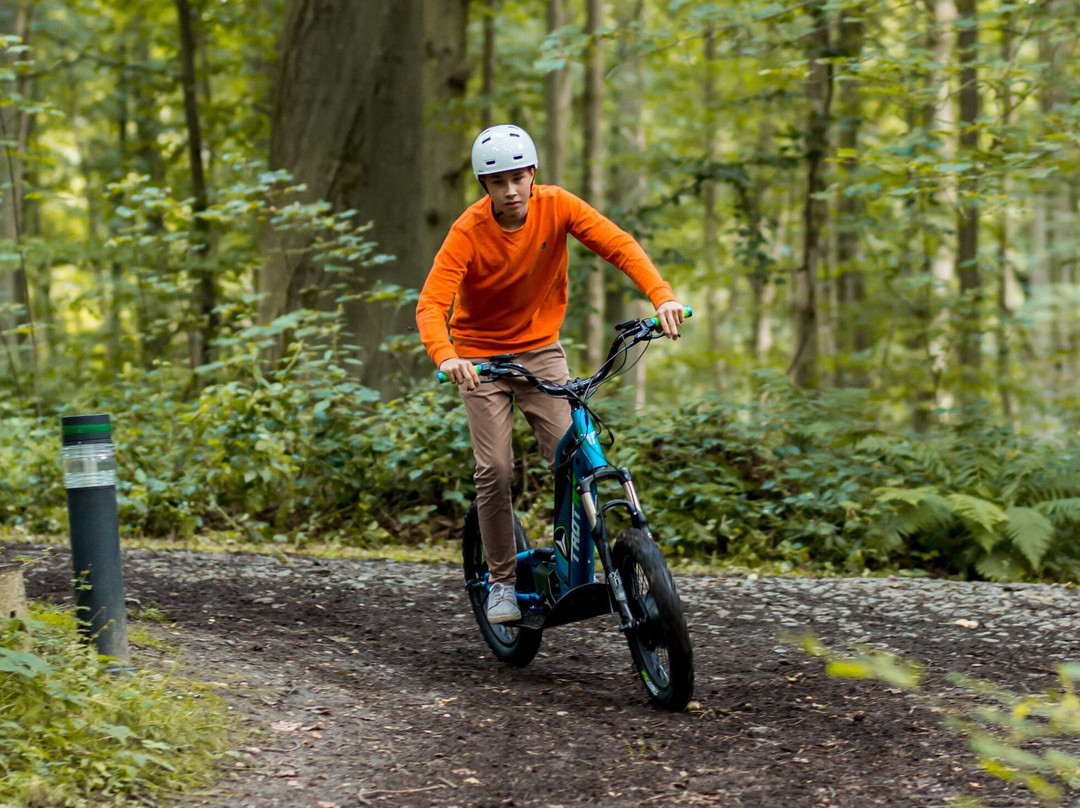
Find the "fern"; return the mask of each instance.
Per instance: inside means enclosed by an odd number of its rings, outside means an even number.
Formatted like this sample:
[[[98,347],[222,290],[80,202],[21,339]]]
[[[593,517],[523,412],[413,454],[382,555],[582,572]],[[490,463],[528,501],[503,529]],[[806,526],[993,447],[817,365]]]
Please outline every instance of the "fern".
[[[913,489],[905,489],[888,487],[877,489],[873,492],[877,497],[879,502],[901,502],[913,507],[918,507],[925,499],[938,494],[937,489],[927,486]]]
[[[1006,510],[1005,530],[1013,546],[1021,552],[1034,570],[1038,570],[1043,558],[1055,535],[1054,523],[1036,509],[1027,507],[1011,507]]]
[[[935,488],[926,486],[915,489],[885,488],[877,489],[873,492],[879,504],[884,504],[889,507],[890,514],[889,525],[883,531],[885,536],[894,533],[901,536],[910,536],[939,529],[949,524],[952,520],[952,506]]]
[[[1052,499],[1040,502],[1032,507],[1039,512],[1054,520],[1067,523],[1072,522],[1080,523],[1080,497],[1071,497],[1060,499]]]
[[[1025,573],[1021,561],[1011,554],[1002,552],[992,552],[975,561],[975,567],[979,574],[988,580],[1001,582],[1021,580]]]
[[[1000,506],[985,499],[966,494],[953,493],[947,497],[957,515],[971,528],[975,538],[988,554],[1002,537],[997,528],[1008,519],[1005,512]]]

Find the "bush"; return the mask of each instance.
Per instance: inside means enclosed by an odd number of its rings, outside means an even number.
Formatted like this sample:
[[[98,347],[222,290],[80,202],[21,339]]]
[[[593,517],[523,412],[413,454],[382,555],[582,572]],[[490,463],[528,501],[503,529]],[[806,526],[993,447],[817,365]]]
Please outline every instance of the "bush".
[[[225,753],[232,725],[225,706],[208,691],[165,672],[147,670],[119,676],[109,672],[76,636],[74,619],[58,612],[42,611],[26,624],[16,618],[0,622],[0,804],[28,806],[101,806],[125,804],[126,800],[163,789],[178,790],[206,780],[215,762]]]
[[[761,373],[750,404],[707,395],[667,411],[655,408],[636,416],[613,395],[597,407],[618,438],[608,458],[632,469],[651,525],[667,551],[693,557],[722,558],[746,565],[847,573],[900,568],[998,580],[1078,578],[1080,570],[1080,439],[1068,435],[1055,441],[1029,436],[973,410],[920,437],[886,433],[872,421],[873,405],[864,391],[840,390],[819,394],[796,388],[781,375]],[[472,454],[464,414],[454,391],[422,381],[409,395],[387,402],[355,382],[326,337],[327,314],[292,315],[293,325],[312,328],[318,339],[297,342],[282,364],[268,371],[256,360],[261,329],[251,329],[248,346],[216,369],[217,379],[200,388],[189,373],[164,364],[71,406],[114,413],[121,523],[128,533],[186,538],[209,529],[225,529],[242,541],[333,541],[363,545],[403,541],[415,543],[456,534],[472,494]],[[26,417],[9,419],[0,430],[0,467],[6,522],[32,530],[57,529],[63,522],[58,429]],[[520,463],[515,504],[536,539],[548,532],[551,485],[524,419],[518,419],[514,442]]]

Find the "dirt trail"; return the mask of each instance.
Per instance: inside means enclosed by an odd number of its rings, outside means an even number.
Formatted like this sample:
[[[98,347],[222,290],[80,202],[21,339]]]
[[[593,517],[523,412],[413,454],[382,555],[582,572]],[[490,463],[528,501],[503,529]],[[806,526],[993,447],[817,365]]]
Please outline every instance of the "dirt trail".
[[[537,659],[524,670],[498,664],[483,645],[469,609],[457,566],[132,550],[124,554],[127,595],[159,609],[173,622],[154,629],[181,647],[181,662],[221,687],[260,735],[215,789],[183,798],[181,804],[227,808],[341,808],[372,805],[417,806],[719,805],[724,806],[944,806],[966,794],[989,806],[1038,806],[1035,796],[980,773],[962,738],[913,697],[881,684],[830,679],[821,665],[781,640],[782,634],[810,630],[836,649],[860,642],[896,651],[928,664],[928,690],[961,705],[971,697],[946,683],[946,671],[965,672],[1024,693],[1055,686],[1054,664],[1080,657],[1080,596],[1062,587],[852,579],[832,581],[676,576],[695,647],[696,700],[684,714],[669,714],[650,707],[630,667],[628,651],[612,620],[598,619],[549,631]],[[71,565],[63,549],[0,545],[0,561],[18,555],[44,557],[26,571],[30,596],[67,599]]]

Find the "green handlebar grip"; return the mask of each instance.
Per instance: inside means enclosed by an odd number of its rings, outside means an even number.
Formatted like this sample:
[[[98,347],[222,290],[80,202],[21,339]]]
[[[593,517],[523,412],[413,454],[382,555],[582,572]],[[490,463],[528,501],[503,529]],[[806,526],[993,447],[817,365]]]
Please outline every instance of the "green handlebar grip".
[[[445,383],[449,381],[449,377],[445,373],[441,371],[437,371],[436,376],[439,383]],[[475,364],[474,367],[477,373],[481,373],[485,367],[487,363]]]
[[[692,307],[688,306],[684,306],[684,314],[685,318],[689,318],[693,316],[693,312]],[[649,323],[651,327],[656,328],[659,324],[657,317],[653,317],[648,319],[644,321]]]

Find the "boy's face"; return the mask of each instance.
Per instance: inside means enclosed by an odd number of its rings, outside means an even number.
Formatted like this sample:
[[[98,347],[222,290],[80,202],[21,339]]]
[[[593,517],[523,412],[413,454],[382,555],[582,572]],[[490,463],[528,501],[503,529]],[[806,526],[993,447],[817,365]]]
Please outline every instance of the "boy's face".
[[[510,229],[515,229],[523,224],[527,214],[528,203],[536,167],[529,167],[483,176],[484,184],[491,200],[495,217],[500,226]]]

